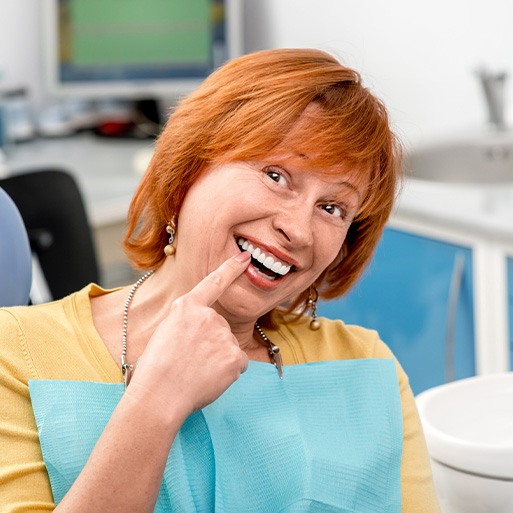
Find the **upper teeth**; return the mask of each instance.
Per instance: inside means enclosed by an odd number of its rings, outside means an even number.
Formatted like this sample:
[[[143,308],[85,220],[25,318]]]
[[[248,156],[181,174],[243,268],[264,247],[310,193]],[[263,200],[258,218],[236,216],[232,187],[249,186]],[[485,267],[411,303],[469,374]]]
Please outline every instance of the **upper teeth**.
[[[259,262],[264,266],[274,272],[281,275],[285,275],[290,271],[291,267],[290,265],[287,265],[277,260],[271,256],[266,254],[261,248],[254,246],[246,240],[240,237],[237,241],[238,245],[245,251],[247,251],[251,254],[253,258]]]

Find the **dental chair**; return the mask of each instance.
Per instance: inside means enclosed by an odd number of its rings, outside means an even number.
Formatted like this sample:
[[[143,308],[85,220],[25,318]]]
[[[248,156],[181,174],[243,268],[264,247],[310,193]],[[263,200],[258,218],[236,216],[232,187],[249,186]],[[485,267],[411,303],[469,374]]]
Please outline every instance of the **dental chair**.
[[[30,301],[34,304],[61,298],[82,288],[90,282],[99,282],[99,267],[93,237],[80,188],[70,173],[60,169],[38,169],[15,174],[0,180],[0,185],[10,196],[19,210],[27,231],[33,256],[33,290]]]
[[[15,204],[6,192],[0,188],[0,307],[28,305],[32,278],[32,268],[31,251],[27,233],[21,216]]]

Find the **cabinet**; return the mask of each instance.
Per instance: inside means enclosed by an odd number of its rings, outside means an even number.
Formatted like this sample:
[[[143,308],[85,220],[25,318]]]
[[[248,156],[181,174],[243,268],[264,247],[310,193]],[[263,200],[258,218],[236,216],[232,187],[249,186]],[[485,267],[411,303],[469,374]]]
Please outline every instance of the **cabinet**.
[[[444,242],[393,228],[387,228],[379,244],[372,262],[362,278],[346,296],[337,300],[320,303],[318,313],[329,318],[338,318],[349,324],[356,324],[377,330],[382,338],[392,350],[409,376],[411,385],[415,394],[450,380],[475,375],[474,326],[472,252],[470,248]]]
[[[508,293],[508,312],[509,338],[510,360],[510,369],[513,370],[513,257],[507,259]]]

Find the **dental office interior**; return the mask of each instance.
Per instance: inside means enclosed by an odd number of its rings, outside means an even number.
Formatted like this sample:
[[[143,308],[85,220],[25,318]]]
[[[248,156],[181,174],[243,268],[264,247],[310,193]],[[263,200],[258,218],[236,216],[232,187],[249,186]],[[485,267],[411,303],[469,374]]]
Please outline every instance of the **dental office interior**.
[[[314,47],[326,50],[361,73],[364,83],[387,104],[395,131],[405,147],[405,176],[395,208],[373,260],[359,284],[344,298],[318,306],[320,314],[377,329],[408,373],[424,427],[442,513],[513,512],[513,211],[513,34],[511,27],[513,5],[502,0],[434,0],[422,3],[403,0],[315,0],[227,0],[216,4],[224,6],[223,23],[231,26],[229,55],[280,47]],[[73,232],[88,246],[77,249],[77,267],[69,271],[76,279],[95,280],[108,287],[131,283],[136,276],[119,248],[129,201],[151,156],[154,136],[178,96],[164,87],[150,100],[106,90],[89,96],[86,90],[64,94],[49,85],[50,65],[46,52],[51,0],[1,0],[0,11],[0,187],[12,194],[30,233],[28,204],[61,209],[62,216],[83,224]],[[31,302],[42,302],[66,293],[63,286],[79,289],[81,282],[52,283],[56,274],[65,276],[68,257],[58,261],[58,236],[38,226],[29,237],[33,254]],[[76,187],[77,200],[70,204],[56,195],[67,187]],[[72,177],[69,185],[51,185],[63,176]]]

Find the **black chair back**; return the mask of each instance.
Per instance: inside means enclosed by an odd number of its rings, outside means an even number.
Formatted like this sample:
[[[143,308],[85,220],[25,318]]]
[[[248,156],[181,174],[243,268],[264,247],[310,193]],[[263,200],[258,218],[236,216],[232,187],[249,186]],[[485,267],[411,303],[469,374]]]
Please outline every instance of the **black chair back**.
[[[53,299],[59,299],[83,287],[91,282],[99,282],[99,272],[95,247],[81,192],[74,178],[67,171],[56,169],[45,169],[16,174],[0,180],[0,185],[14,201],[20,213],[28,233],[31,249],[37,256],[45,279]]]

